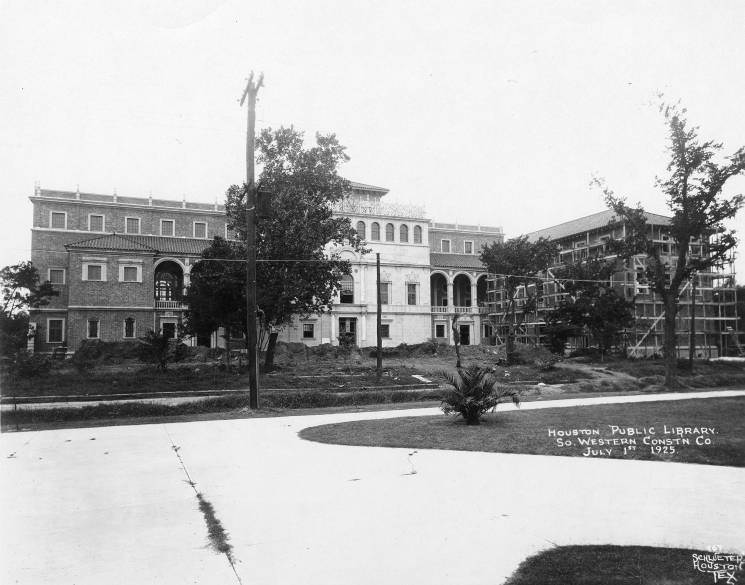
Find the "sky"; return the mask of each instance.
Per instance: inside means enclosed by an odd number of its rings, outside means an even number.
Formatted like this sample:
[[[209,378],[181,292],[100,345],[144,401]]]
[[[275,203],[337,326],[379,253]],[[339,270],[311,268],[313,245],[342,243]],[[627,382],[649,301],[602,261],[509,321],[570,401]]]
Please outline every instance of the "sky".
[[[667,162],[665,125],[656,105],[661,91],[670,102],[680,100],[703,137],[723,142],[725,154],[745,144],[745,2],[643,1],[365,1],[160,0],[156,2],[0,0],[0,155],[2,211],[1,267],[30,257],[31,196],[35,180],[44,188],[124,195],[210,202],[223,200],[226,187],[245,178],[245,111],[238,102],[250,70],[266,75],[257,108],[257,128],[295,125],[310,141],[316,132],[336,134],[352,159],[340,169],[346,178],[389,188],[388,201],[423,205],[434,221],[502,226],[508,238],[605,209],[601,193],[589,186],[592,176],[602,176],[616,192],[654,212],[665,214],[665,199],[655,188],[655,177],[664,174]],[[730,181],[724,193],[745,193],[745,177]],[[739,282],[745,282],[745,243],[738,261]],[[745,238],[745,210],[731,223]]]

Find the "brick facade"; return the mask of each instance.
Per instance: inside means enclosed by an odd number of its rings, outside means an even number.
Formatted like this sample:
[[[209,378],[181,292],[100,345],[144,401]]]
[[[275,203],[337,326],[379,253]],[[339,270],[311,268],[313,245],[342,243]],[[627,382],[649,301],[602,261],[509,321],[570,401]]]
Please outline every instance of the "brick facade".
[[[101,340],[124,341],[125,319],[133,320],[136,338],[151,330],[172,329],[181,321],[184,309],[178,298],[188,284],[191,267],[214,236],[226,236],[226,219],[224,206],[181,201],[35,189],[33,197],[32,260],[45,281],[53,273],[58,282],[53,286],[61,293],[45,307],[31,312],[31,320],[37,328],[34,350],[47,353],[63,345],[74,351],[92,332]],[[431,223],[418,208],[380,203],[387,190],[354,182],[349,197],[336,212],[351,219],[353,227],[360,226],[373,253],[360,257],[351,250],[341,252],[352,261],[353,298],[338,299],[330,313],[293,322],[281,332],[280,339],[311,344],[336,343],[339,332],[353,321],[359,345],[375,345],[376,309],[375,252],[380,253],[383,277],[389,288],[389,299],[383,307],[384,345],[421,342],[433,336],[435,319],[442,320],[442,311],[432,314],[430,285],[433,272],[445,270],[456,276],[449,261],[439,267],[433,235],[451,237],[453,242],[474,241],[473,253],[467,260],[473,264],[483,241],[501,237],[501,229]],[[59,319],[63,321],[61,340],[49,342],[50,318],[53,336],[60,334]],[[163,220],[172,220],[173,233],[161,234]],[[213,335],[211,343],[222,344],[221,335]],[[197,221],[204,229],[205,233],[194,232]],[[137,226],[127,223],[127,218],[137,218]],[[480,335],[473,333],[471,342],[478,342]],[[380,236],[373,238],[376,223]],[[474,318],[469,317],[462,322],[474,323]]]

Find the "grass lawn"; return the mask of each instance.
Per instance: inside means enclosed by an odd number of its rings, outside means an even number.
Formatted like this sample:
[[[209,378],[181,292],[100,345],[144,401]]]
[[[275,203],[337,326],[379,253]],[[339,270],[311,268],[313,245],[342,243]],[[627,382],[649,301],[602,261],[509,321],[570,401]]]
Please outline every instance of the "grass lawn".
[[[542,552],[525,560],[510,578],[506,581],[506,585],[694,585],[714,583],[714,574],[706,572],[701,572],[693,566],[693,554],[710,554],[703,551],[636,546],[589,545],[585,546],[562,546]]]
[[[326,425],[305,429],[299,434],[304,439],[328,443],[353,445],[460,450],[566,456],[579,456],[594,451],[589,457],[667,461],[744,467],[745,463],[745,397],[735,397],[604,405],[488,413],[479,426],[466,426],[460,417],[439,416],[363,421]],[[625,429],[631,427],[640,432],[632,436],[612,432],[611,425]],[[576,430],[595,431],[599,434],[561,437],[561,433]],[[690,432],[683,435],[664,433],[677,427],[689,428]],[[651,441],[665,440],[672,444],[644,444],[644,437]],[[636,441],[635,450],[619,443],[624,440]],[[706,434],[693,433],[693,428],[714,428]],[[595,445],[580,444],[589,440],[596,441]],[[616,444],[597,444],[612,439]],[[697,438],[710,444],[696,444]],[[560,446],[567,439],[572,444]],[[654,427],[654,436],[649,427]]]
[[[86,373],[80,373],[68,367],[61,370],[53,370],[47,375],[22,379],[7,377],[3,381],[2,397],[41,397],[50,396],[136,394],[163,393],[248,389],[248,378],[245,368],[241,371],[226,371],[215,365],[198,364],[169,366],[166,370],[135,364],[117,369],[102,369]],[[349,375],[346,371],[337,371],[336,364],[328,364],[326,368],[301,369],[297,372],[291,371],[278,371],[261,377],[261,387],[277,389],[318,389],[340,392],[356,389],[418,385],[422,387],[422,381],[411,376],[420,372],[405,368],[385,368],[379,381],[373,367],[359,367]]]

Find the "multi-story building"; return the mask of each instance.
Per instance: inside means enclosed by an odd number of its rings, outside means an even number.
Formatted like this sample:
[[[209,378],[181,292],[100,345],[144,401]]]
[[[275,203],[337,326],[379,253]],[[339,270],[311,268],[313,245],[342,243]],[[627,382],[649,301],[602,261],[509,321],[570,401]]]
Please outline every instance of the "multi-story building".
[[[50,190],[36,187],[33,197],[32,260],[43,278],[49,280],[60,293],[46,306],[31,312],[35,351],[50,352],[63,346],[75,350],[85,338],[112,341],[137,339],[151,329],[174,337],[183,318],[182,292],[189,284],[190,270],[214,236],[229,237],[223,205]],[[477,257],[481,244],[502,238],[501,228],[434,224],[420,207],[382,203],[387,189],[353,182],[351,194],[336,207],[336,213],[349,218],[373,252],[362,256],[350,248],[340,252],[352,262],[352,274],[345,278],[331,312],[296,320],[282,331],[280,339],[310,344],[335,343],[340,332],[354,332],[359,346],[376,344],[376,254],[380,253],[384,344],[417,343],[432,338],[452,343],[452,320],[457,314],[462,343],[478,343],[492,332],[481,323],[486,292],[485,274]],[[187,340],[193,344],[219,346],[223,341],[219,331],[210,337]]]
[[[736,308],[734,262],[730,261],[722,269],[699,273],[682,287],[677,318],[678,350],[681,357],[688,356],[692,321],[695,335],[695,355],[705,357],[734,354],[739,351],[739,335]],[[610,223],[614,218],[613,211],[607,210],[527,234],[531,242],[541,238],[550,238],[557,246],[558,254],[555,263],[529,291],[519,289],[517,303],[520,307],[527,293],[532,296],[539,292],[536,312],[524,317],[518,314],[514,319],[519,320],[518,339],[524,342],[536,343],[544,340],[545,317],[565,296],[561,282],[556,280],[554,271],[560,266],[596,257],[614,260],[608,248],[609,240],[623,238],[625,234],[622,227],[613,228]],[[632,356],[661,355],[663,346],[664,306],[659,297],[651,289],[645,277],[646,259],[642,254],[627,261],[616,260],[616,271],[608,282],[621,296],[634,303],[635,326],[624,333],[624,344]],[[668,235],[669,217],[647,213],[649,235],[658,246],[662,257],[673,270],[677,261],[677,246]],[[488,300],[489,314],[497,329],[509,319],[508,303],[499,275],[489,275]],[[693,258],[706,253],[704,241],[691,241],[689,253]],[[587,335],[571,340],[575,347],[588,344]]]
[[[485,343],[493,336],[493,328],[487,316],[487,274],[479,258],[482,247],[495,241],[503,241],[502,228],[493,227],[439,223],[432,223],[430,228],[431,308],[433,317],[432,336],[435,340],[453,342],[453,322],[463,345]]]

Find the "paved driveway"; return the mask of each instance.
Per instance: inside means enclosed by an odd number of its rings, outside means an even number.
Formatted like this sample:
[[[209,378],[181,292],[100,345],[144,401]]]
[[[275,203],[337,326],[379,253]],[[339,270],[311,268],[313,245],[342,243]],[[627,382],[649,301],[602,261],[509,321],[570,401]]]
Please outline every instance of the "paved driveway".
[[[303,441],[296,436],[303,427],[355,419],[429,415],[437,409],[76,429],[2,435],[0,583],[138,584],[147,583],[340,584],[499,584],[526,556],[555,544],[603,543],[706,547],[717,544],[729,549],[745,549],[745,469],[653,462],[462,452],[392,449],[325,445]],[[209,502],[231,539],[233,563],[209,546],[205,521],[186,472]],[[525,404],[526,408],[559,407],[576,401]],[[602,402],[626,401],[611,396]]]

